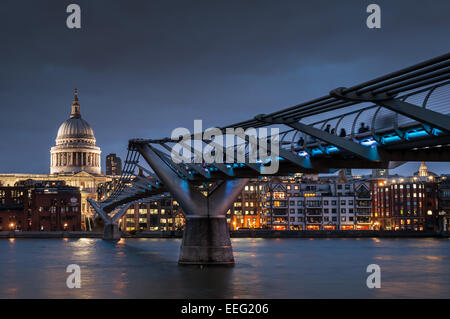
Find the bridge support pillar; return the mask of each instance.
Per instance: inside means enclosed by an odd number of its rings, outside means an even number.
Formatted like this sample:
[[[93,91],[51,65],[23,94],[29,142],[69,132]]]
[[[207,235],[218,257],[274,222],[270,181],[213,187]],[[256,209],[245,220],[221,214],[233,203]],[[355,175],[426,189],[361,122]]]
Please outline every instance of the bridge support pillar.
[[[104,240],[113,241],[117,241],[121,239],[121,231],[120,231],[117,223],[105,223],[103,237],[102,239]]]
[[[147,144],[138,145],[139,151],[156,174],[179,204],[186,216],[186,222],[179,257],[179,264],[184,265],[234,265],[234,258],[229,233],[229,228],[226,219],[226,213],[242,190],[248,182],[248,178],[221,181],[216,187],[205,195],[200,191],[186,178],[180,177],[172,168],[174,164],[170,162],[171,168],[167,163],[168,159],[162,160],[155,150]]]
[[[95,201],[91,199],[87,199],[87,200],[104,222],[103,240],[116,241],[120,240],[122,234],[119,229],[118,222],[121,217],[125,214],[127,209],[133,202],[128,203],[122,206],[117,208],[115,212],[113,212],[113,216],[111,216],[101,207]]]
[[[191,217],[187,216],[179,257],[179,264],[184,265],[234,265],[234,257],[229,233],[229,229],[227,221],[225,217],[199,217],[195,216]]]

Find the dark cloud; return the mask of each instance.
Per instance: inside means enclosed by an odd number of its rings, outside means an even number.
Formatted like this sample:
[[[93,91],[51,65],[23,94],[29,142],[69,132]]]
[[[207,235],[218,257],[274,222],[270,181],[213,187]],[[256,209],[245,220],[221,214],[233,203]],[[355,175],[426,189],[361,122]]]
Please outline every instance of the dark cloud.
[[[365,27],[366,7],[372,1],[266,1],[262,0],[216,1],[115,1],[111,0],[43,1],[5,0],[0,5],[0,113],[0,172],[48,172],[49,149],[53,145],[58,126],[68,116],[74,86],[79,88],[83,116],[93,127],[104,155],[110,152],[124,154],[128,139],[135,137],[160,137],[169,135],[172,128],[179,126],[192,127],[193,119],[203,119],[207,126],[217,126],[249,118],[258,113],[267,112],[319,96],[338,86],[347,86],[449,51],[450,45],[448,40],[450,1],[375,1],[382,7],[382,30],[370,30]],[[70,30],[65,27],[66,5],[77,2],[82,8],[82,30]],[[439,171],[446,169],[444,165],[429,165]]]

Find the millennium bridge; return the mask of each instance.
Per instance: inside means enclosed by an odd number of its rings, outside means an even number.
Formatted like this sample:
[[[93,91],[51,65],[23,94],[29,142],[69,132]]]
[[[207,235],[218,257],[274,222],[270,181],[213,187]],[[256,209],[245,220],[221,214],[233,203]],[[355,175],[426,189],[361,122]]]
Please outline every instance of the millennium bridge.
[[[199,148],[183,142],[185,137],[154,139],[133,139],[129,141],[127,155],[122,176],[114,182],[105,199],[99,202],[88,200],[92,206],[105,223],[103,239],[108,240],[118,240],[121,236],[117,222],[125,213],[130,204],[169,195],[178,202],[184,213],[186,220],[179,258],[179,264],[235,264],[226,217],[226,213],[250,178],[275,175],[286,176],[295,173],[327,173],[346,168],[375,169],[396,167],[408,161],[437,161],[446,162],[450,160],[450,53],[440,56],[348,88],[342,87],[333,90],[325,96],[267,114],[260,114],[251,119],[217,129],[225,135],[228,129],[241,129],[245,131],[262,128],[278,128],[278,134],[264,137],[266,143],[255,145],[250,138],[243,138],[240,144],[230,147],[201,138],[199,133],[189,136],[205,144],[214,145],[215,153],[223,155],[223,160],[206,161],[201,157],[203,145]],[[260,150],[276,140],[280,149],[271,149],[277,154],[278,168],[275,172],[268,170],[271,160],[249,161],[255,149]],[[173,146],[177,144],[190,151],[189,161],[179,161],[173,159]],[[245,160],[238,161],[239,156],[226,157],[231,152],[232,156],[243,152]]]

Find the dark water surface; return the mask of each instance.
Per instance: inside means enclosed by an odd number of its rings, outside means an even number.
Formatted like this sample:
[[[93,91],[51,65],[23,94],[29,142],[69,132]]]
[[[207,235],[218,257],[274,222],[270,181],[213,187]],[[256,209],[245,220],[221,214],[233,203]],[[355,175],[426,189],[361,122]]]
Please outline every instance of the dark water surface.
[[[99,239],[0,239],[0,298],[393,298],[448,298],[450,294],[450,239],[423,239],[233,239],[236,266],[231,268],[216,268],[182,267],[177,265],[180,239],[123,239],[117,243],[106,242]],[[368,289],[366,285],[366,266],[373,263],[381,266],[381,289]],[[70,264],[78,264],[81,268],[81,289],[69,289],[66,285],[66,267]]]

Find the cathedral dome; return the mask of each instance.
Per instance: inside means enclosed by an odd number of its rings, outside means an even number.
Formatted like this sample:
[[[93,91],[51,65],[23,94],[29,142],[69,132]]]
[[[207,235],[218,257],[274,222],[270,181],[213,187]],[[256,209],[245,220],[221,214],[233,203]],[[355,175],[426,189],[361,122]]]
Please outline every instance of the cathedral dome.
[[[58,131],[56,140],[75,138],[82,138],[95,139],[94,133],[92,127],[85,121],[81,117],[77,118],[72,118],[68,119],[61,124]]]
[[[88,143],[95,143],[95,138],[93,130],[89,124],[85,120],[81,118],[80,107],[79,103],[77,90],[75,88],[75,95],[72,106],[72,111],[70,115],[70,118],[63,122],[59,128],[57,135],[56,140],[57,145],[61,144],[77,142],[84,141]]]
[[[96,146],[96,141],[93,130],[89,124],[85,120],[81,118],[80,107],[78,99],[78,93],[75,88],[75,96],[72,104],[72,108],[70,118],[63,122],[59,127],[56,139],[56,145],[51,148],[50,173],[74,173],[83,171],[94,174],[101,174],[101,152],[100,148]]]

